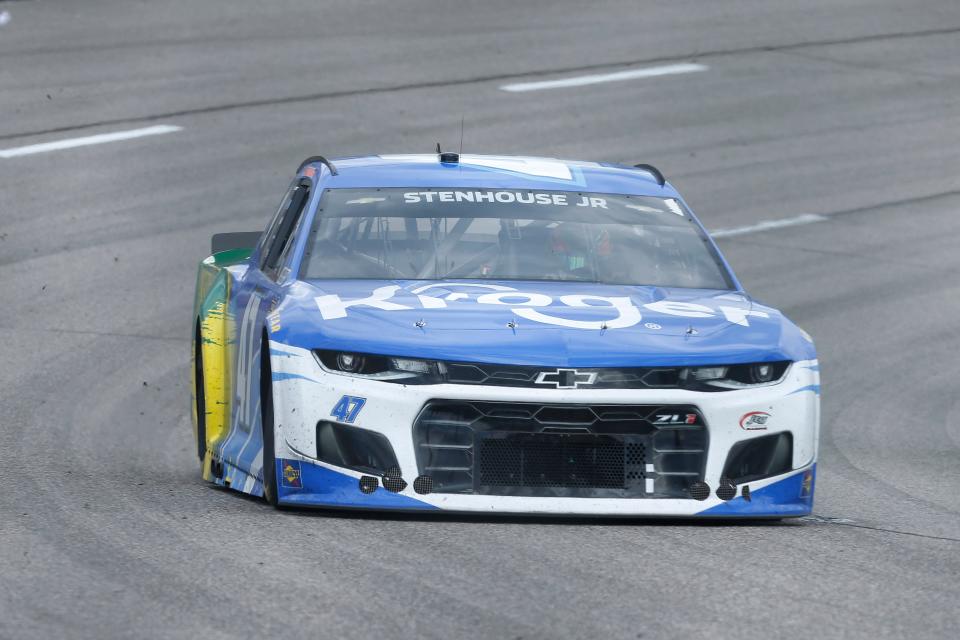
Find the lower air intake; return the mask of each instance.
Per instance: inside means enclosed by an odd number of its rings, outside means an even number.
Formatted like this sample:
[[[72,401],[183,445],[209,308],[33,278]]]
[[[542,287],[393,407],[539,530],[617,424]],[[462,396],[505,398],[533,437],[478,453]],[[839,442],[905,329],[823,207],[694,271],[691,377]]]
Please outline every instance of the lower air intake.
[[[428,476],[419,476],[414,481],[413,486],[416,493],[423,495],[431,493],[433,490],[433,480]]]
[[[479,450],[479,481],[482,486],[550,487],[563,488],[593,487],[615,489],[624,487],[625,475],[624,442],[611,438],[556,434],[525,434],[495,438],[481,438]]]
[[[691,498],[701,501],[706,500],[710,495],[710,488],[708,484],[701,481],[699,481],[692,484],[689,488],[689,493]]]
[[[547,404],[455,401],[435,401],[427,404],[413,427],[419,474],[432,478],[431,492],[514,496],[612,498],[690,498],[689,487],[703,478],[707,446],[707,432],[700,413],[692,406]]]

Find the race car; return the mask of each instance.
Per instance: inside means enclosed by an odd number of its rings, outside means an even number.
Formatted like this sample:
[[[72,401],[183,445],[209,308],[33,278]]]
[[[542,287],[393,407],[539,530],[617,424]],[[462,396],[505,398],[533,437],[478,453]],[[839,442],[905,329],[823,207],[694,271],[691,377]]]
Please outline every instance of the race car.
[[[284,506],[519,514],[779,518],[808,515],[812,508],[819,433],[819,367],[812,338],[776,310],[747,295],[711,238],[678,193],[653,166],[443,153],[437,154],[373,156],[328,160],[318,156],[305,159],[264,231],[216,234],[198,272],[193,322],[193,416],[197,449],[205,480]]]

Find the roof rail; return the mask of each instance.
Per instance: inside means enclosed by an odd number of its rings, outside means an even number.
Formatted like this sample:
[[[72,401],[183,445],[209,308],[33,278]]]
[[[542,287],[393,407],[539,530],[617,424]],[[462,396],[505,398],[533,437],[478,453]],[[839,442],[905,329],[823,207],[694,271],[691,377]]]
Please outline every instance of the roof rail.
[[[324,164],[329,170],[332,175],[337,176],[338,172],[334,164],[323,157],[318,155],[309,157],[302,162],[297,169],[297,173],[301,172],[305,166],[318,162]]]
[[[664,186],[666,181],[662,172],[652,165],[648,164],[635,164],[633,168],[638,168],[651,174],[660,186]]]

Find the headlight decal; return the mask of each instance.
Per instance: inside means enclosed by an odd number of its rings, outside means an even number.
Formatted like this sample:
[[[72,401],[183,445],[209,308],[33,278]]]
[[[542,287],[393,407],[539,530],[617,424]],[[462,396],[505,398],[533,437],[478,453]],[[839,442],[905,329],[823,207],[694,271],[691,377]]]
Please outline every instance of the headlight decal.
[[[324,350],[315,350],[316,359],[326,371],[336,374],[395,383],[420,385],[448,383],[455,384],[541,388],[549,381],[559,388],[626,389],[634,388],[679,389],[714,392],[775,385],[783,380],[792,363],[785,361],[691,367],[653,367],[554,369],[532,366],[437,361],[416,358]],[[562,372],[577,383],[564,386],[553,380]]]

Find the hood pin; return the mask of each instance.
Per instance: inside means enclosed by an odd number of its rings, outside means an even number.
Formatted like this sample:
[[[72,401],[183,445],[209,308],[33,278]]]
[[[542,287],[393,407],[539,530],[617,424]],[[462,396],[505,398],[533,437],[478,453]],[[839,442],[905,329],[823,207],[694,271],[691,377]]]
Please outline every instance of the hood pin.
[[[505,325],[510,329],[515,330],[519,327],[519,323],[512,319]]]
[[[685,334],[689,336],[694,335],[698,335],[698,331],[691,325],[686,329]]]
[[[427,324],[425,320],[421,319],[420,319],[415,322],[415,326],[420,329],[423,329]]]

